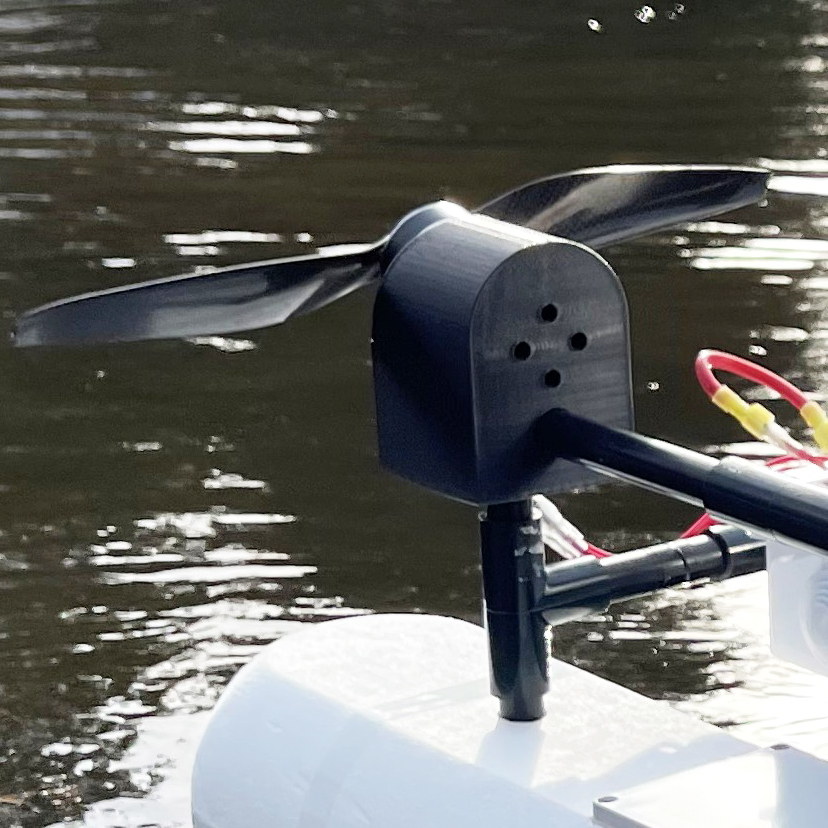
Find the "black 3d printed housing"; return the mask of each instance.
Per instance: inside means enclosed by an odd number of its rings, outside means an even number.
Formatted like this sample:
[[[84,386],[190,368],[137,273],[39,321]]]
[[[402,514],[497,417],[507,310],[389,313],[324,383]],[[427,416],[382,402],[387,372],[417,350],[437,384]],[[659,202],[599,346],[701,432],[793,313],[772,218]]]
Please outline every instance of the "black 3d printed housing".
[[[609,426],[632,427],[631,373],[626,299],[616,274],[598,254],[580,244],[463,211],[453,205],[437,206],[430,224],[421,213],[414,215],[415,233],[406,232],[406,221],[395,232],[390,247],[393,257],[374,307],[373,349],[380,460],[392,472],[453,498],[476,504],[499,503],[588,485],[598,479],[592,472],[560,459],[551,464],[536,448],[532,429],[542,413],[559,406]]]

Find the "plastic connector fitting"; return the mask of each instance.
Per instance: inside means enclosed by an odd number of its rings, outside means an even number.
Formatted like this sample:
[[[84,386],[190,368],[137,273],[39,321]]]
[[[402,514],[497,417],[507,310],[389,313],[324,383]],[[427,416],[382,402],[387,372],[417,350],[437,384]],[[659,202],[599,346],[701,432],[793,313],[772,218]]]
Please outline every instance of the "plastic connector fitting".
[[[814,438],[818,446],[824,451],[828,451],[828,414],[814,401],[810,401],[799,409],[800,415],[813,432]]]
[[[751,435],[760,440],[767,440],[769,427],[775,422],[775,416],[767,409],[758,403],[747,404],[739,395],[726,385],[722,385],[711,398],[713,403],[721,409],[735,418]]]

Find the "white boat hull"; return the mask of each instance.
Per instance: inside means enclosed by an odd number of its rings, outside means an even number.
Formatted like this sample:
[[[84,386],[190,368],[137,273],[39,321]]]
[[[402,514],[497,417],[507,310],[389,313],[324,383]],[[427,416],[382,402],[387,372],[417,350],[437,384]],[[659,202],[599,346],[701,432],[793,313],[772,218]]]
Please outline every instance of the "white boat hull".
[[[483,629],[454,619],[423,615],[380,615],[337,620],[314,626],[273,643],[232,681],[213,715],[195,762],[192,809],[196,828],[496,828],[537,825],[553,828],[592,828],[595,800],[697,767],[756,751],[755,747],[709,725],[555,659],[550,662],[551,691],[546,698],[547,717],[537,722],[508,722],[498,718],[498,704],[489,692],[487,638]]]

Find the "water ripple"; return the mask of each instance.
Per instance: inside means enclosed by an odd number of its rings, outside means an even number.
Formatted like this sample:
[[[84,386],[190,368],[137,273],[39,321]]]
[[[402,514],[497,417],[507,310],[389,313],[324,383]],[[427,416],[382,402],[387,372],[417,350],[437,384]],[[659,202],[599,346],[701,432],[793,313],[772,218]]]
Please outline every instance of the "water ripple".
[[[185,134],[224,136],[297,136],[303,132],[297,125],[264,121],[211,121],[201,122],[189,121],[178,123],[150,122],[145,127],[151,131],[180,133]]]
[[[179,141],[171,141],[168,145],[171,150],[191,153],[242,154],[262,154],[281,153],[305,155],[313,152],[317,149],[313,144],[306,142],[293,142],[262,140],[239,140],[220,138],[208,138]]]

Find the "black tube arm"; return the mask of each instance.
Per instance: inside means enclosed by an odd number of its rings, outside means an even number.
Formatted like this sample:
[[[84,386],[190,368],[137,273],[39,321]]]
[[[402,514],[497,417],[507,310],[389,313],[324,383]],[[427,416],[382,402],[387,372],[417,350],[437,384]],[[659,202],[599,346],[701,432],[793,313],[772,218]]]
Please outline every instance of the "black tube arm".
[[[561,409],[555,409],[542,417],[537,424],[536,437],[540,449],[550,461],[561,458],[584,464],[599,471],[700,506],[731,523],[810,547],[828,555],[828,489],[786,477],[740,458],[714,459],[660,440],[605,426]]]
[[[606,610],[612,602],[650,593],[665,588],[700,579],[724,579],[763,570],[765,566],[765,545],[741,529],[730,526],[714,526],[706,533],[600,559],[587,556],[546,566],[546,590],[535,607],[549,625],[557,625]]]

